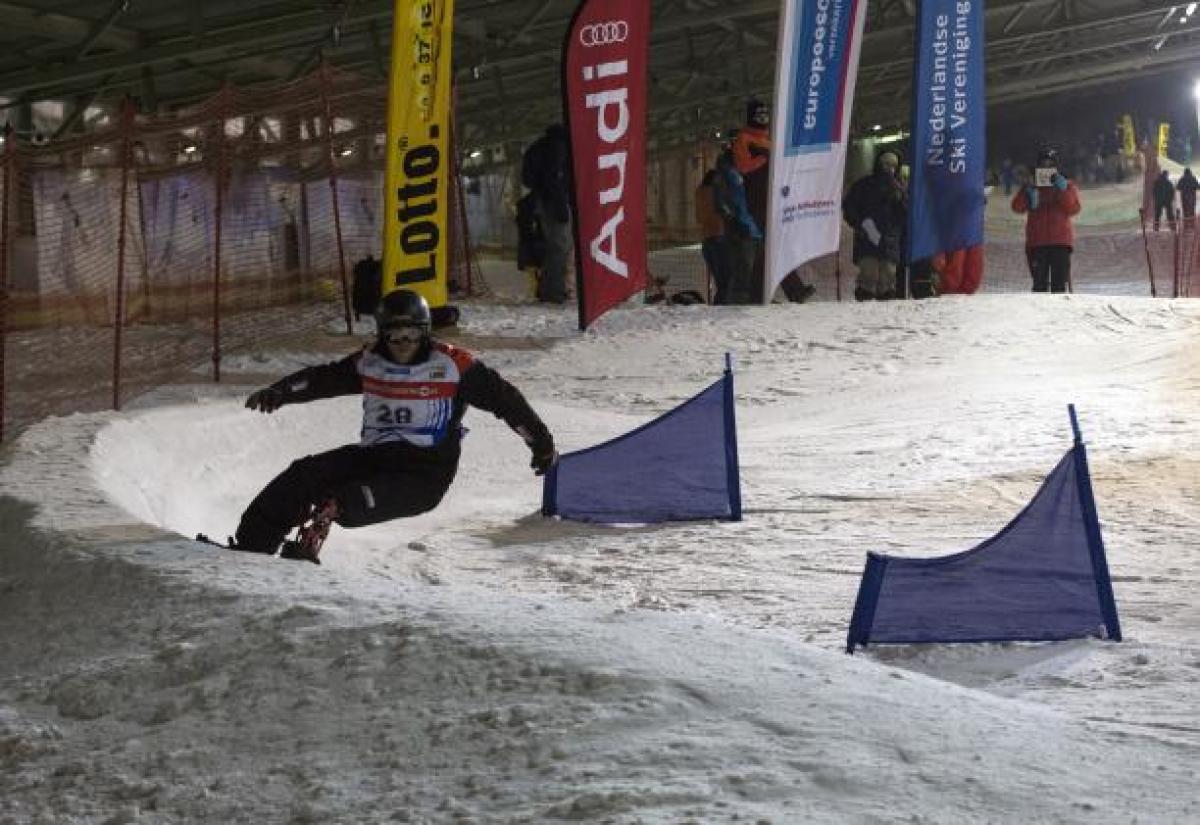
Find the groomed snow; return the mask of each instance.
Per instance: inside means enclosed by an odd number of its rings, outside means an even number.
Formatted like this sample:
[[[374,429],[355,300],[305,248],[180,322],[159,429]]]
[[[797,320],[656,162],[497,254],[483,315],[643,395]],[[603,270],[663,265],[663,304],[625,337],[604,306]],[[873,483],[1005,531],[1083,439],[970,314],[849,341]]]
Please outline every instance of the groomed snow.
[[[420,518],[330,534],[322,567],[211,550],[182,538],[201,531],[224,537],[256,489],[295,457],[354,440],[359,422],[357,397],[291,407],[265,418],[240,406],[251,385],[163,387],[124,412],[52,418],[24,432],[0,468],[0,823],[487,823],[577,821],[624,823],[1187,823],[1200,821],[1199,499],[1200,303],[1132,298],[990,295],[916,302],[735,308],[620,308],[582,336],[569,309],[467,304],[461,328],[487,362],[524,390],[566,451],[590,445],[636,426],[697,392],[719,375],[726,350],[734,354],[745,521],[610,529],[543,520],[525,446],[491,415],[472,411],[459,479],[439,510]],[[1070,443],[1066,404],[1079,407],[1126,642],[877,649],[849,658],[841,649],[866,550],[929,556],[965,549],[997,531],[1022,507]],[[226,379],[296,369],[306,354],[279,350],[223,360]]]

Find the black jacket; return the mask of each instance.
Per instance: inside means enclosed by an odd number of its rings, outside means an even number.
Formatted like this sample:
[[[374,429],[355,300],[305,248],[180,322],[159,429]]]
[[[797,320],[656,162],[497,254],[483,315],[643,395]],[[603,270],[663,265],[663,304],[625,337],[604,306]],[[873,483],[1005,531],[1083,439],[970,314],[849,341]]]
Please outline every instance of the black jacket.
[[[465,350],[430,340],[417,359],[418,363],[428,360],[435,347],[449,354],[460,367],[461,372],[453,399],[447,435],[441,442],[431,447],[424,447],[404,442],[397,442],[375,445],[371,449],[396,450],[411,458],[434,463],[455,465],[458,460],[462,435],[461,421],[468,405],[490,412],[505,422],[524,439],[534,455],[544,455],[554,451],[554,442],[550,432],[519,391],[499,375]],[[271,385],[282,394],[282,404],[295,404],[319,399],[363,393],[363,386],[357,364],[365,349],[332,363],[304,368]],[[377,343],[370,351],[387,358],[385,346]]]
[[[907,216],[907,193],[902,181],[878,168],[873,174],[860,178],[851,188],[842,203],[843,216],[854,232],[853,261],[857,262],[866,257],[881,258],[899,264],[902,254],[902,242]],[[872,243],[862,226],[869,217],[880,234],[879,243]]]
[[[522,164],[522,182],[530,189],[546,211],[546,217],[559,223],[567,223],[570,219],[570,183],[571,177],[569,140],[565,127],[551,127],[526,150]]]
[[[1168,177],[1161,176],[1155,180],[1153,188],[1153,194],[1156,205],[1164,205],[1169,206],[1173,203],[1175,196],[1175,187]]]

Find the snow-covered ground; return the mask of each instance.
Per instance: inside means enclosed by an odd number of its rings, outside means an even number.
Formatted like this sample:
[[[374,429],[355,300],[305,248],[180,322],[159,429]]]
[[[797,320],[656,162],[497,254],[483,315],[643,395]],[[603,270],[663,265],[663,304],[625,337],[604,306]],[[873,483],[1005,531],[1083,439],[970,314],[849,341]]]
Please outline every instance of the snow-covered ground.
[[[356,397],[287,408],[268,418],[241,408],[249,385],[163,387],[122,412],[50,419],[25,431],[0,468],[0,823],[485,823],[577,821],[624,823],[1191,823],[1200,821],[1200,497],[1200,304],[1123,297],[986,295],[874,304],[619,308],[583,336],[574,332],[574,309],[467,304],[461,329],[468,340],[487,342],[481,355],[527,393],[566,451],[590,445],[634,427],[692,395],[719,376],[725,351],[734,353],[745,521],[610,528],[543,520],[524,445],[488,414],[472,412],[459,478],[439,510],[419,518],[330,535],[321,567],[212,550],[182,538],[201,531],[224,537],[255,490],[296,456],[352,441],[359,428]],[[967,548],[998,530],[1023,506],[1070,443],[1067,403],[1080,411],[1126,642],[878,648],[850,658],[841,649],[866,551],[930,556]],[[226,380],[296,369],[307,355],[281,349],[223,361]]]

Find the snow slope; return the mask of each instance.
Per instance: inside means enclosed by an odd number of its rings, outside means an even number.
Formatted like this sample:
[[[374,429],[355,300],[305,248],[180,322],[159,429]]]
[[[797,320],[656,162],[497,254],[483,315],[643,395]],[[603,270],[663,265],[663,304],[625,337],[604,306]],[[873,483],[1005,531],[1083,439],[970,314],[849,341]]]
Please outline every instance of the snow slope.
[[[462,328],[491,346],[481,355],[526,392],[566,450],[587,446],[638,425],[703,388],[720,373],[724,351],[735,356],[745,521],[608,528],[542,520],[524,446],[490,415],[472,412],[459,479],[439,510],[416,519],[331,534],[321,567],[207,550],[179,536],[230,533],[247,498],[294,457],[354,439],[358,399],[331,399],[263,417],[240,408],[248,386],[164,387],[126,412],[53,418],[25,432],[0,468],[0,823],[369,822],[1109,822],[1182,823],[1200,820],[1200,611],[1195,604],[1200,508],[1196,493],[1199,305],[1134,298],[994,295],[888,304],[621,309],[579,336],[570,310],[467,305]],[[970,547],[1006,524],[1070,444],[1066,403],[1079,407],[1126,642],[879,649],[850,658],[840,651],[866,550],[930,556]],[[295,369],[304,354],[267,352],[222,362],[226,375]]]

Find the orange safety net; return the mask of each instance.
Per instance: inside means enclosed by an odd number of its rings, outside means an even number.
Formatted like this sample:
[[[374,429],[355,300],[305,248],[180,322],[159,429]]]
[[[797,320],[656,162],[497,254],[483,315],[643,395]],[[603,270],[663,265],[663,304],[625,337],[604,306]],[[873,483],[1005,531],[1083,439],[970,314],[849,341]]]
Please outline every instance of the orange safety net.
[[[6,301],[0,306],[4,380],[0,385],[0,423],[9,433],[44,416],[115,407],[139,391],[165,383],[219,379],[221,356],[284,337],[351,333],[350,281],[354,263],[368,255],[381,258],[386,86],[368,84],[360,76],[326,66],[283,87],[226,88],[214,97],[171,115],[115,115],[97,131],[41,145],[6,140],[11,180],[3,193],[10,210],[3,230],[7,251],[0,276]],[[451,216],[451,278],[463,291],[471,289],[469,236],[457,209]]]

